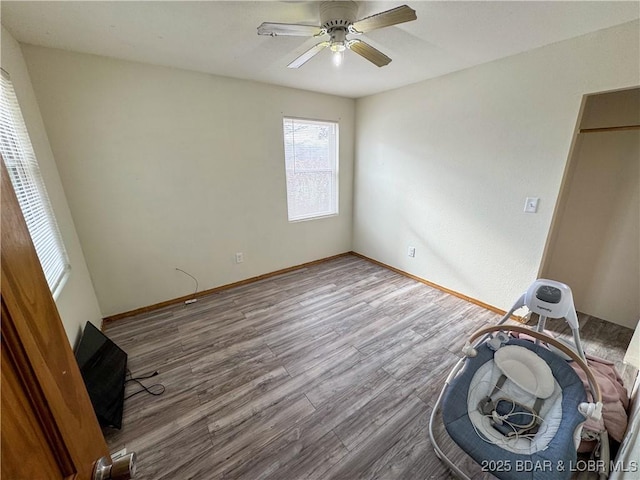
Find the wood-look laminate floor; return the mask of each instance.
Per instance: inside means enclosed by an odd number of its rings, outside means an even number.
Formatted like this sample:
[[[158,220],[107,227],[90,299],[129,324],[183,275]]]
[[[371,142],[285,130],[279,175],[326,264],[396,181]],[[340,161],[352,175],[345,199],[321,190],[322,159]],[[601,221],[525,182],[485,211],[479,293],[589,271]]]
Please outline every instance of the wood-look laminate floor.
[[[158,375],[142,382],[148,386],[161,382],[167,389],[162,396],[138,395],[126,400],[122,430],[105,430],[111,452],[124,448],[138,453],[138,479],[316,479],[449,479],[448,471],[435,456],[428,438],[427,421],[445,377],[458,358],[465,336],[485,324],[496,324],[500,316],[355,256],[347,256],[205,297],[194,304],[174,306],[114,322],[106,327],[106,334],[129,354],[129,367],[136,377],[159,371]],[[586,349],[595,346],[598,354],[620,362],[632,331],[582,317]],[[130,381],[127,395],[139,389]]]

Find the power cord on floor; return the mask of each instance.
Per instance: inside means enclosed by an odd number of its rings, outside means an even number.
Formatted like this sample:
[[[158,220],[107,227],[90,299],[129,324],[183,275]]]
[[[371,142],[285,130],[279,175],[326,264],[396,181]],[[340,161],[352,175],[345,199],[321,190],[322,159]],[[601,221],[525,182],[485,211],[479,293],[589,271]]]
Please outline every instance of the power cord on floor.
[[[126,400],[144,392],[154,396],[159,396],[163,394],[167,388],[162,384],[155,384],[148,387],[142,384],[140,380],[148,379],[158,375],[159,371],[155,371],[149,375],[137,377],[133,377],[131,372],[127,367],[127,372],[126,376],[130,378],[125,378],[125,384],[129,382],[134,382],[138,384],[142,389],[127,396],[123,399]],[[151,390],[155,388],[155,391]]]

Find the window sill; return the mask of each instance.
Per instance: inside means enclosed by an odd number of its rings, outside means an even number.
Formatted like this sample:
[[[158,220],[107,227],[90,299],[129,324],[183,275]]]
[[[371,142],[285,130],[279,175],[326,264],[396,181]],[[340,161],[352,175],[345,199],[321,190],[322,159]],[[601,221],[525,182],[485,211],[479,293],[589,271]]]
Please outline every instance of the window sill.
[[[71,271],[71,267],[68,267],[60,280],[58,284],[52,293],[52,294],[54,301],[58,301],[57,300],[65,286],[70,276]]]
[[[333,213],[321,215],[316,215],[307,217],[292,219],[288,219],[289,223],[296,223],[309,221],[314,220],[324,219],[332,217],[336,217],[340,214],[336,212],[337,213]]]

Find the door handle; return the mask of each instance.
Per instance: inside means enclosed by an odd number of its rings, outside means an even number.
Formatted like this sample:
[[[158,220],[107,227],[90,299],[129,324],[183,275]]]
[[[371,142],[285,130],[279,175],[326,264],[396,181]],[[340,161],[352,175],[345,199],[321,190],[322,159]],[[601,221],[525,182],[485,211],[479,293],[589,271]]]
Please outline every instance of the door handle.
[[[134,477],[136,472],[136,455],[134,451],[129,454],[119,457],[110,464],[107,457],[103,457],[98,460],[95,465],[92,480],[128,480]]]

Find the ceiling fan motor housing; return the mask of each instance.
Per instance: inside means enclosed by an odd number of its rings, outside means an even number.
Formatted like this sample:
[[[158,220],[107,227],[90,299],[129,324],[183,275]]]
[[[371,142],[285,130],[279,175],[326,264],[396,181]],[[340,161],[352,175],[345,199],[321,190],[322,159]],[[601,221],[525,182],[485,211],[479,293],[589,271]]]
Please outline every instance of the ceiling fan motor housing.
[[[352,1],[324,1],[319,4],[321,25],[330,34],[335,30],[342,30],[346,31],[350,25],[356,21],[358,8],[357,4]]]

